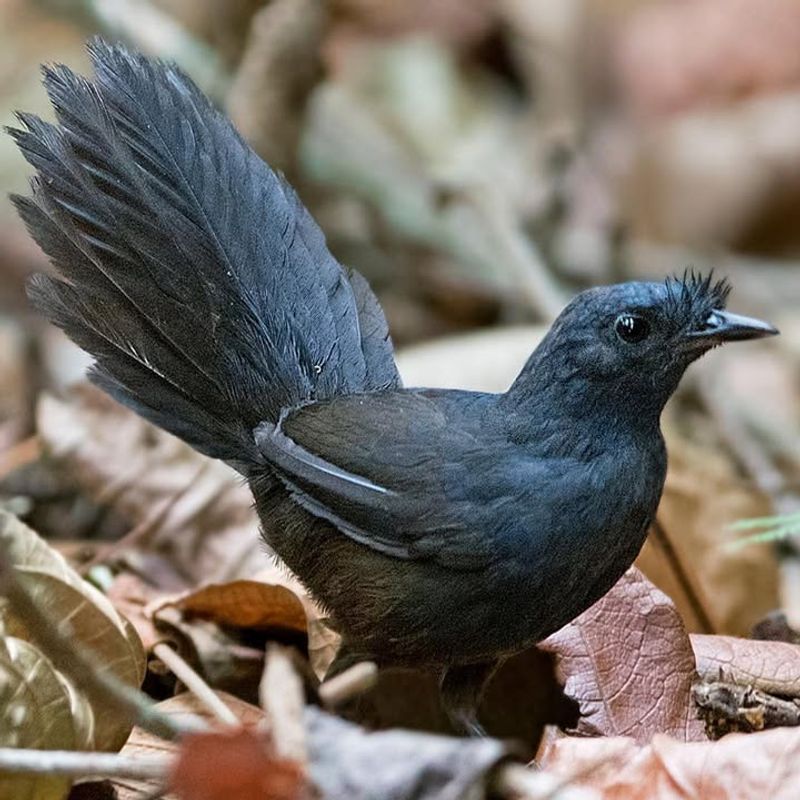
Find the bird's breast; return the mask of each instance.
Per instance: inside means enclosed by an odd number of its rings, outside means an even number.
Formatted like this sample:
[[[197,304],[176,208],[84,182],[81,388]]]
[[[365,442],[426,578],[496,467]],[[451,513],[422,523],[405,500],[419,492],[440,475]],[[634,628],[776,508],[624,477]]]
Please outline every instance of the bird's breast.
[[[506,520],[508,528],[501,540],[506,549],[498,563],[505,565],[505,587],[519,623],[519,638],[531,642],[539,640],[571,621],[608,591],[631,565],[641,549],[658,504],[663,486],[666,465],[662,448],[653,447],[644,452],[634,449],[621,449],[588,463],[582,462],[553,465],[548,475],[525,491],[525,507],[516,520]]]

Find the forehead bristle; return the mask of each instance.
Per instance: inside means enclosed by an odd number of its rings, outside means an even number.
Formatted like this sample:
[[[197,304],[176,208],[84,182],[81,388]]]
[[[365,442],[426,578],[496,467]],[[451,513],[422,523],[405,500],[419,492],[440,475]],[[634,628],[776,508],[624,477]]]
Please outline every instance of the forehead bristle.
[[[714,280],[713,269],[704,276],[693,269],[687,269],[681,277],[674,276],[666,279],[667,300],[675,312],[690,309],[724,309],[731,290],[731,285],[727,279]]]

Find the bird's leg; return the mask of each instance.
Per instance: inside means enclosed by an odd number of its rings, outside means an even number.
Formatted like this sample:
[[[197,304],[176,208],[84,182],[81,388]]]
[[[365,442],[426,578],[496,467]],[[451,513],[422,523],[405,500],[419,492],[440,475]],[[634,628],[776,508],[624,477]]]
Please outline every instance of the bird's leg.
[[[484,687],[498,666],[500,661],[494,660],[486,662],[464,665],[455,665],[446,669],[442,676],[440,687],[442,705],[450,721],[458,733],[473,736],[486,736],[485,732],[477,718],[477,711]]]

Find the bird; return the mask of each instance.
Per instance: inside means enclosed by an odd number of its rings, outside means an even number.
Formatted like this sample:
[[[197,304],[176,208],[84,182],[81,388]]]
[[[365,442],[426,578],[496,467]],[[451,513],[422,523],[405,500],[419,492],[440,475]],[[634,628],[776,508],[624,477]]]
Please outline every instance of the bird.
[[[34,171],[30,195],[12,198],[30,233],[52,262],[53,272],[33,275],[28,289],[32,304],[94,358],[89,378],[116,400],[206,455],[229,463],[250,484],[265,541],[328,613],[343,642],[329,675],[361,660],[433,671],[439,677],[442,705],[457,732],[482,734],[478,711],[482,690],[500,662],[563,627],[605,594],[632,564],[646,537],[662,492],[667,463],[659,416],[689,364],[719,344],[776,335],[773,325],[726,310],[730,284],[697,274],[590,288],[576,295],[561,312],[506,393],[403,387],[384,313],[364,277],[335,260],[322,232],[287,181],[259,158],[226,118],[176,65],[97,38],[88,44],[94,77],[86,79],[61,65],[43,67],[43,82],[56,113],[54,124],[24,112],[9,132]]]

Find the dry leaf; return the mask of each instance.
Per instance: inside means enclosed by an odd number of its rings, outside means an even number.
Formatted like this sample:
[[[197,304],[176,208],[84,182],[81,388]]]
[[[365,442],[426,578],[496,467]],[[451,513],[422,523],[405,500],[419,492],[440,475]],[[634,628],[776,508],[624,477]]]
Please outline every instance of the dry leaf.
[[[297,762],[275,756],[270,743],[259,732],[243,729],[193,734],[183,737],[170,778],[171,789],[183,800],[229,800],[233,796],[239,800],[299,800],[310,797],[303,770]]]
[[[800,729],[777,729],[751,734],[731,734],[716,742],[681,742],[659,734],[647,745],[639,746],[630,738],[606,738],[588,739],[564,737],[552,743],[543,756],[540,766],[571,783],[599,790],[603,800],[686,800],[691,797],[713,800],[795,800],[800,794]]]
[[[0,745],[6,747],[48,749],[81,749],[89,746],[92,740],[91,727],[81,729],[81,723],[92,720],[89,712],[83,716],[73,713],[70,690],[50,663],[34,646],[23,640],[4,635],[0,643],[0,706],[3,710],[3,723],[0,727]],[[39,800],[61,800],[69,789],[70,779],[61,777],[12,775],[0,772],[0,797],[17,800],[28,798]]]
[[[249,580],[239,580],[224,584],[212,584],[204,586],[164,605],[171,605],[181,610],[188,618],[195,616],[223,625],[270,630],[281,629],[305,633],[307,628],[305,611],[297,595],[286,587]]]
[[[691,696],[691,688],[695,674],[694,657],[688,635],[673,603],[637,570],[632,567],[609,593],[571,623],[546,640],[540,647],[555,654],[565,683],[565,693],[579,703],[582,715],[577,727],[580,734],[630,737],[639,742],[647,742],[655,733],[668,733],[682,739],[704,739],[702,726],[696,718]]]
[[[43,612],[54,620],[60,621],[73,640],[91,655],[100,671],[109,671],[126,685],[139,687],[144,675],[145,657],[143,647],[133,627],[121,618],[108,600],[95,588],[81,579],[66,563],[62,556],[50,548],[36,533],[6,512],[0,510],[0,536],[17,578]],[[72,688],[69,676],[58,675],[65,686],[75,715],[74,723],[82,730],[91,732],[93,738],[80,746],[92,745],[97,750],[116,750],[123,745],[130,731],[130,725],[119,718],[90,693]],[[23,619],[19,618],[8,603],[0,601],[0,620],[4,637],[17,637],[26,641],[34,641]],[[91,706],[91,715],[86,707]]]
[[[693,441],[672,422],[665,425],[669,456],[669,470],[657,517],[676,556],[687,571],[711,624],[710,631],[697,619],[696,612],[668,560],[651,536],[637,563],[651,580],[674,599],[687,626],[692,632],[747,635],[753,624],[778,605],[778,566],[774,551],[768,546],[732,549],[724,546],[734,539],[729,527],[736,521],[745,518],[763,516],[769,512],[769,503],[750,482],[742,478],[731,458],[718,443]]]
[[[697,670],[701,679],[713,681],[721,680],[753,687],[763,691],[787,697],[800,697],[800,646],[783,642],[763,641],[724,636],[711,636],[694,634],[690,637],[697,661]]]

